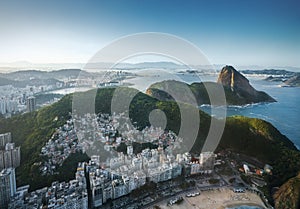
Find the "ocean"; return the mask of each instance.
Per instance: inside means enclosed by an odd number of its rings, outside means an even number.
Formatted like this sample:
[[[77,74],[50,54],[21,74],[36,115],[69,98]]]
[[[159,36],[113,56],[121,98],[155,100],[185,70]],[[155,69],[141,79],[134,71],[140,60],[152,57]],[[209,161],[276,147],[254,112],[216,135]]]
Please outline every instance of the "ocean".
[[[275,103],[265,103],[253,104],[242,106],[237,106],[221,107],[216,108],[216,113],[215,117],[218,117],[218,108],[222,113],[225,107],[226,108],[227,116],[240,115],[250,117],[263,119],[273,124],[280,132],[288,137],[295,145],[300,150],[300,87],[280,87],[278,82],[271,82],[263,80],[266,77],[248,76],[251,85],[259,91],[264,91],[277,100]],[[159,81],[171,79],[184,81],[188,83],[196,82],[200,81],[199,77],[191,74],[177,74],[163,73],[151,76],[136,77],[123,81],[134,84],[130,87],[136,88],[144,93],[151,84]],[[216,81],[218,74],[207,74],[202,76],[201,77],[201,81]],[[85,88],[81,89],[65,89],[52,92],[64,94],[71,93],[75,91],[80,91],[89,90]],[[210,114],[210,106],[203,105],[198,108]]]
[[[265,120],[273,124],[281,133],[285,135],[295,144],[298,149],[300,149],[300,88],[298,87],[279,87],[280,82],[273,82],[265,81],[261,78],[256,78],[251,77],[247,79],[249,79],[251,84],[259,91],[264,91],[277,100],[277,102],[273,103],[264,103],[254,104],[242,106],[231,106],[227,107],[227,116],[240,115],[249,117],[258,118]],[[200,107],[200,109],[210,114],[210,107],[205,105]],[[219,107],[220,109],[225,107]]]
[[[280,82],[275,82],[265,81],[263,76],[246,76],[250,82],[251,85],[259,91],[264,91],[277,100],[275,103],[265,103],[253,104],[242,106],[219,107],[221,112],[221,108],[227,108],[227,116],[240,115],[250,117],[263,119],[273,124],[280,132],[288,137],[295,145],[300,150],[300,87],[279,87]],[[199,82],[199,77],[187,73],[185,74],[173,74],[172,76],[168,75],[158,74],[160,76],[137,77],[125,81],[134,84],[132,87],[136,88],[144,92],[150,84],[166,79],[172,79],[184,81],[188,83]],[[201,81],[212,81],[216,82],[218,74],[208,74],[201,76]],[[202,105],[200,109],[210,114],[210,106]]]

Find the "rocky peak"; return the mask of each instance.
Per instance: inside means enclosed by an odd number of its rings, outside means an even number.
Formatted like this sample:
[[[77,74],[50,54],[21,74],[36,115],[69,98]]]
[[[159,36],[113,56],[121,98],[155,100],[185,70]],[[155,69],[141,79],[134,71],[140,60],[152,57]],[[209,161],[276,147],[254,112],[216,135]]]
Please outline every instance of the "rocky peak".
[[[254,93],[253,90],[255,91],[255,89],[249,84],[249,80],[236,70],[234,67],[226,65],[227,66],[223,67],[220,73],[218,78],[217,83],[224,85],[222,86],[230,87],[232,91],[239,90],[239,89],[244,90],[252,91],[252,93]]]
[[[265,102],[274,102],[275,100],[264,92],[260,92],[253,88],[249,82],[249,80],[235,69],[231,66],[225,65],[222,69],[219,75],[217,82],[218,83],[229,89],[237,95],[238,97],[246,99],[248,103]]]

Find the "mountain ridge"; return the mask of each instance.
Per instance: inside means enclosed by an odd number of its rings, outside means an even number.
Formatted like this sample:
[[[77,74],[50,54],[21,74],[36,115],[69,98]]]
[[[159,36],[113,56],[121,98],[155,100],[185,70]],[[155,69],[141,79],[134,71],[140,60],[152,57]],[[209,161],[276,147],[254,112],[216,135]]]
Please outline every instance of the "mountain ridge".
[[[243,105],[255,103],[266,102],[276,102],[276,100],[264,92],[258,91],[251,86],[248,79],[246,78],[231,66],[224,66],[219,74],[217,82],[206,82],[187,84],[180,81],[170,80],[158,82],[153,84],[146,90],[146,94],[163,101],[172,101],[176,100],[170,95],[180,95],[179,101],[192,101],[196,99],[198,106],[205,104],[210,104],[211,100],[208,92],[222,92],[224,88],[224,91],[227,105]],[[222,95],[214,97],[216,98],[216,105],[224,105],[224,101],[222,101]],[[194,95],[188,94],[183,90],[188,87]]]
[[[67,175],[52,176],[52,178],[39,176],[39,171],[36,165],[41,159],[39,154],[42,146],[46,143],[56,128],[62,126],[69,117],[72,110],[72,102],[74,96],[86,96],[96,90],[68,95],[64,96],[61,100],[51,105],[34,112],[16,116],[9,119],[0,119],[0,133],[8,132],[12,132],[13,140],[17,146],[21,146],[21,167],[17,169],[18,185],[30,184],[32,189],[40,188],[54,180],[65,180]],[[281,185],[285,180],[293,175],[300,170],[300,163],[296,159],[300,158],[300,153],[289,139],[283,135],[274,127],[269,123],[259,119],[253,119],[239,116],[241,117],[231,117],[227,119],[223,136],[217,150],[219,151],[228,149],[248,155],[258,157],[262,162],[272,164],[275,170],[274,179],[271,179],[272,185]],[[172,130],[177,134],[180,127],[180,112],[177,102],[171,101],[161,101],[139,91],[132,101],[130,107],[130,116],[132,121],[136,121],[140,128],[144,127],[149,125],[148,116],[153,109],[159,109],[166,113],[167,120],[167,129]],[[96,91],[96,112],[110,113],[111,103],[115,88],[104,88]],[[191,151],[195,153],[200,152],[208,133],[210,127],[211,117],[205,113],[199,110],[201,120],[198,135],[196,141]],[[134,90],[130,88],[125,89],[129,93]],[[287,167],[285,161],[291,159]],[[83,99],[83,105],[87,100]],[[188,108],[196,108],[191,106]]]

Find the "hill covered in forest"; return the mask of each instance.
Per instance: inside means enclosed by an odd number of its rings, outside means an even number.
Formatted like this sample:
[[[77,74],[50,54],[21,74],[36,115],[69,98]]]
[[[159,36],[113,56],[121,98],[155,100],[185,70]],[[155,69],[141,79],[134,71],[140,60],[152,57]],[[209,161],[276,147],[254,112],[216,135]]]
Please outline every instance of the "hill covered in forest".
[[[71,116],[73,98],[80,97],[83,105],[85,105],[89,94],[95,94],[95,113],[111,113],[111,103],[116,88],[104,88],[102,89],[91,90],[88,92],[78,93],[67,95],[57,102],[50,106],[44,107],[37,111],[16,116],[9,119],[0,119],[0,133],[11,132],[13,139],[17,146],[21,146],[21,165],[17,170],[17,175],[18,185],[30,184],[32,190],[34,189],[49,185],[53,180],[57,180],[61,181],[73,178],[77,163],[79,161],[87,160],[89,158],[83,153],[77,153],[70,156],[59,170],[60,174],[51,177],[47,176],[41,176],[39,169],[39,164],[42,160],[40,154],[41,149],[51,136],[56,129],[64,124]],[[274,169],[273,175],[269,180],[269,184],[273,186],[279,186],[292,176],[295,176],[300,169],[300,153],[289,139],[283,135],[271,124],[265,121],[258,119],[237,116],[227,118],[224,132],[219,145],[216,151],[226,150],[230,150],[238,153],[242,153],[256,158],[262,162],[267,163],[272,165]],[[181,115],[178,103],[171,101],[163,101],[140,92],[134,89],[122,87],[124,92],[130,95],[134,93],[135,95],[131,102],[129,110],[131,120],[137,122],[139,129],[149,125],[149,113],[155,109],[159,109],[163,111],[167,118],[167,125],[166,129],[172,130],[178,134],[180,127]],[[192,153],[199,153],[204,143],[207,136],[212,118],[198,109],[200,117],[200,123],[198,135],[195,143],[191,150]],[[184,108],[198,108],[189,105]]]
[[[211,98],[212,94],[220,94],[220,96],[214,95],[216,97],[216,101],[214,105],[224,105],[224,102],[221,100],[222,96],[221,94],[223,90],[226,98],[226,105],[242,105],[254,103],[267,102],[275,102],[276,100],[264,92],[254,89],[249,82],[249,80],[231,66],[224,66],[219,74],[217,82],[198,82],[190,84],[190,85],[183,82],[173,80],[169,80],[156,83],[152,84],[147,90],[146,93],[151,96],[163,101],[172,101],[176,100],[171,96],[177,94],[181,95],[181,102],[189,101],[193,101],[193,97],[195,98],[198,105],[207,104],[211,104]],[[186,86],[191,90],[192,94],[188,94],[185,92]]]
[[[300,208],[300,172],[297,176],[290,179],[280,187],[278,191],[276,192],[274,196],[275,202],[275,208],[278,209],[283,209]]]

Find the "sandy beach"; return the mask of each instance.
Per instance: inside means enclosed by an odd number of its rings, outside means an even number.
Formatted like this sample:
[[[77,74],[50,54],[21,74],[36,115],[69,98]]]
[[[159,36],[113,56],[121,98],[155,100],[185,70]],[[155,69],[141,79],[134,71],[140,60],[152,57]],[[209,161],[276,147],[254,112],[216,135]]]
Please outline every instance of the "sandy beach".
[[[165,201],[158,204],[161,208],[166,209],[174,208],[175,209],[222,209],[239,206],[241,205],[256,206],[263,208],[265,208],[263,202],[259,196],[255,194],[248,191],[244,193],[235,193],[227,188],[223,188],[218,190],[204,191],[198,196],[194,197],[189,197],[191,198],[184,197],[184,201],[178,205],[167,206],[167,202]]]

